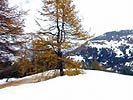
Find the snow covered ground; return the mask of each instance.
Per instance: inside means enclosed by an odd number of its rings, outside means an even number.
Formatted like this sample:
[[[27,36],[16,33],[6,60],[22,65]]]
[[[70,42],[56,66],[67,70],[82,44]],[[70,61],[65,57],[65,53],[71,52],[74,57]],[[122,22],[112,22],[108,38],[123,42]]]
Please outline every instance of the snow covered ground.
[[[24,100],[133,100],[133,92],[132,94],[133,86],[133,77],[131,76],[127,76],[111,73],[104,72],[100,71],[92,71],[88,70],[90,71],[86,71],[85,70],[86,74],[74,76],[68,76],[58,77],[50,80],[37,83],[28,84],[0,89],[0,99],[3,100],[19,100],[17,99]]]

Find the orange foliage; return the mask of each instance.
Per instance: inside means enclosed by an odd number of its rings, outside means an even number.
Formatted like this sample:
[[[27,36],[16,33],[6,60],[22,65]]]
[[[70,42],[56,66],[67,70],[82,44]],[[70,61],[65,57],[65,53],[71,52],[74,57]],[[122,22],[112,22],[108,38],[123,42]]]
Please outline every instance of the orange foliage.
[[[71,40],[74,39],[81,40],[79,39],[84,39],[84,40],[88,38],[87,33],[87,32],[83,30],[80,19],[76,16],[77,12],[75,10],[75,5],[73,4],[73,0],[42,0],[43,2],[42,11],[40,11],[40,13],[42,16],[42,20],[40,21],[48,21],[50,22],[50,26],[46,29],[46,28],[41,26],[41,24],[37,22],[37,23],[40,27],[45,35],[46,32],[47,33],[51,35],[53,37],[50,40],[46,41],[43,42],[45,43],[49,43],[46,45],[52,46],[50,47],[53,52],[54,53],[46,54],[45,53],[45,57],[49,58],[53,57],[52,55],[54,55],[55,63],[57,60],[57,68],[61,69],[60,70],[60,75],[62,76],[64,74],[63,69],[65,65],[66,62],[64,62],[64,56],[62,52],[62,50],[66,49],[71,48],[72,45]],[[69,67],[70,65],[70,64],[74,65],[71,63],[69,63]]]
[[[106,68],[98,64],[98,63],[95,59],[92,64],[92,67],[93,65],[94,69],[104,71],[106,70]]]

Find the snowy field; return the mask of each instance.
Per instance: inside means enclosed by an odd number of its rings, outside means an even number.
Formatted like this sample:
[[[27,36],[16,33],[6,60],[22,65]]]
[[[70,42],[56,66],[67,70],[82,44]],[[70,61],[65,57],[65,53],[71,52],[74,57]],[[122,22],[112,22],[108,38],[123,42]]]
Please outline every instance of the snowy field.
[[[133,100],[133,77],[131,76],[127,76],[111,73],[104,72],[100,71],[86,71],[85,70],[86,74],[74,76],[68,76],[58,77],[50,80],[37,83],[27,84],[18,86],[3,88],[5,89],[0,89],[0,100],[44,100]]]

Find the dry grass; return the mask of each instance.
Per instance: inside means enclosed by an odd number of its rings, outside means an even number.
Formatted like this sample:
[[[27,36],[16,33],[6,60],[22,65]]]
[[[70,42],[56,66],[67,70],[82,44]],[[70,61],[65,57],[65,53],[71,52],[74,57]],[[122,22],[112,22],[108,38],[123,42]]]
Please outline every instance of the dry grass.
[[[31,77],[24,78],[17,80],[16,80],[2,84],[0,85],[0,89],[12,86],[16,86],[24,84],[33,83],[35,83],[48,80],[56,77],[59,76],[59,71],[57,70],[52,70],[50,71],[46,71],[48,72],[40,73],[35,75],[29,76]],[[71,76],[79,74],[81,74],[81,71],[79,70],[80,73],[77,73],[77,70],[75,73],[75,70],[70,70],[72,71],[69,70],[64,72],[66,73],[64,74]]]
[[[25,79],[13,81],[5,83],[0,85],[0,89],[12,86],[17,86],[22,84],[33,83],[35,81],[33,80],[29,78],[30,79]]]
[[[38,75],[37,73],[37,75],[33,75],[33,76],[29,78],[21,79],[9,82],[5,83],[0,85],[0,89],[12,86],[16,86],[24,84],[32,83],[36,83],[41,81],[45,81],[49,79],[51,79],[55,77],[59,76],[59,73],[55,71],[54,73],[52,72],[54,74],[50,75],[52,74],[48,72],[47,73],[43,73]]]

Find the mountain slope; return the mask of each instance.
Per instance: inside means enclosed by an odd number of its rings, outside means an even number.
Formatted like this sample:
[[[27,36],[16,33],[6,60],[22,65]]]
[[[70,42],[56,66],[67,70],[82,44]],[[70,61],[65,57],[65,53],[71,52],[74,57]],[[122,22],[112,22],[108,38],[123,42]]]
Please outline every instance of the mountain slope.
[[[58,77],[47,81],[31,84],[29,84],[18,86],[1,89],[0,90],[0,96],[1,100],[9,100],[12,98],[15,100],[17,100],[21,98],[23,100],[31,99],[32,100],[63,100],[61,99],[66,100],[132,100],[132,92],[133,88],[132,86],[133,82],[133,78],[131,76],[127,76],[116,74],[109,73],[98,71],[86,71],[86,74],[74,76],[69,77],[69,76]]]
[[[91,66],[92,68],[92,62],[96,60],[99,64],[107,68],[110,68],[111,71],[120,73],[124,74],[133,75],[133,30],[120,30],[122,31],[118,31],[108,32],[100,36],[96,37],[92,39],[87,43],[76,49],[74,53],[77,55],[81,55],[85,60],[85,64],[90,67]]]

